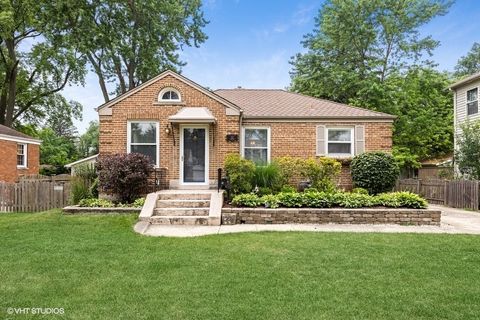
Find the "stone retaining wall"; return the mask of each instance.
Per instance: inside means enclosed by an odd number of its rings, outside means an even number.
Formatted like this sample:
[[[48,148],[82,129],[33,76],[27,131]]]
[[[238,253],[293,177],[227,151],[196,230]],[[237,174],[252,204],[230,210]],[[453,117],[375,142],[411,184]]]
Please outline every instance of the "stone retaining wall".
[[[119,214],[123,214],[140,213],[141,208],[128,207],[111,207],[107,208],[103,207],[80,207],[76,205],[74,206],[68,206],[63,208],[62,210],[64,214],[74,215],[75,214],[87,214],[96,215],[94,214],[102,215]]]
[[[440,225],[441,211],[424,209],[384,208],[374,208],[352,209],[340,208],[326,209],[304,208],[280,208],[276,209],[256,208],[222,208],[222,224],[228,225],[237,224],[283,224],[287,223],[308,224],[324,224],[328,223],[349,224],[388,224],[411,225]]]

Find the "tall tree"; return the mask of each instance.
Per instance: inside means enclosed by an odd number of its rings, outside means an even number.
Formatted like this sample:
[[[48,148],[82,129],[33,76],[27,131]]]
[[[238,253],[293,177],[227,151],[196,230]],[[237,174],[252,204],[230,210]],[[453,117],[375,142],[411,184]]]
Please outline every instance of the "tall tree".
[[[448,75],[432,69],[433,63],[427,59],[439,44],[429,36],[421,38],[418,29],[433,18],[446,13],[452,2],[439,0],[328,0],[323,6],[316,21],[316,28],[313,33],[306,35],[302,44],[308,49],[307,53],[296,55],[291,62],[293,66],[291,90],[340,102],[397,115],[394,130],[394,143],[400,151],[410,150],[410,155],[422,160],[451,152],[453,139],[452,126],[452,102],[451,93],[445,89],[448,85]]]
[[[455,67],[455,76],[460,77],[473,74],[479,72],[480,72],[480,43],[475,42],[472,47],[470,51],[466,55],[461,57],[458,61]]]
[[[81,135],[78,141],[78,145],[77,145],[79,157],[83,158],[99,153],[99,126],[98,121],[91,121],[85,133]]]
[[[207,22],[203,16],[200,0],[178,0],[166,1],[144,0],[72,0],[63,1],[61,5],[51,5],[59,12],[66,13],[62,16],[57,14],[60,19],[50,23],[58,25],[68,34],[71,41],[80,44],[80,49],[90,63],[92,70],[98,77],[99,84],[106,102],[111,98],[108,91],[108,83],[113,82],[116,86],[115,94],[124,93],[151,78],[166,68],[176,69],[184,65],[179,56],[178,50],[185,46],[198,46],[208,38],[202,30]]]
[[[0,123],[9,126],[29,113],[33,114],[45,111],[48,99],[59,92],[68,84],[82,83],[84,75],[84,65],[78,52],[57,29],[53,28],[49,21],[57,19],[53,16],[54,12],[46,5],[51,2],[40,0],[0,0],[2,4],[0,18],[0,77]]]
[[[309,52],[296,55],[291,62],[293,66],[292,77],[292,90],[345,103],[351,99],[375,93],[378,86],[382,85],[389,75],[407,69],[410,65],[428,63],[424,58],[425,54],[429,55],[439,44],[429,36],[420,38],[419,28],[433,18],[446,13],[452,1],[436,0],[328,0],[323,5],[316,20],[316,27],[313,33],[307,34],[302,44]]]

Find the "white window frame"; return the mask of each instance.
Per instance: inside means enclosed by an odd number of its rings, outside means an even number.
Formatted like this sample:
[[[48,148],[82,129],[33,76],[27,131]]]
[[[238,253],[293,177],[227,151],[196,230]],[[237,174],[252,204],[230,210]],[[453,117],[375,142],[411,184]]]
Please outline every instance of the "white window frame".
[[[475,116],[479,114],[480,112],[480,110],[478,110],[479,106],[479,87],[476,87],[466,90],[465,95],[466,93],[466,106],[465,104],[466,109],[465,111],[467,116]],[[468,104],[476,101],[477,103],[477,112],[475,113],[469,114],[468,111]],[[478,99],[469,101],[468,98],[468,92],[473,90],[477,90],[477,98]]]
[[[254,129],[267,130],[267,163],[270,163],[271,155],[271,129],[270,127],[260,126],[245,126],[243,127],[242,127],[241,148],[241,155],[244,159],[245,157],[245,139],[246,135],[245,134],[245,130],[250,129]],[[249,147],[247,148],[254,149],[264,149],[264,147],[260,147],[256,148]]]
[[[165,103],[168,102],[179,102],[183,101],[181,100],[182,98],[180,92],[176,89],[172,87],[167,87],[163,89],[159,93],[157,101]],[[162,99],[163,95],[168,91],[172,91],[176,93],[178,95],[178,99]]]
[[[156,159],[155,168],[159,168],[160,157],[160,153],[159,132],[160,126],[158,121],[150,120],[131,120],[127,121],[127,153],[131,153],[131,124],[134,123],[155,123],[156,127],[156,135],[155,139],[156,151]],[[153,145],[153,143],[134,143],[134,145]]]
[[[355,136],[354,127],[326,127],[325,130],[325,153],[326,155],[334,158],[339,158],[352,157],[354,156],[355,148],[354,150],[355,144],[354,146]],[[344,141],[331,141],[330,142],[328,132],[329,134],[329,130],[341,130],[350,131],[351,135],[351,139],[350,142]],[[337,143],[350,144],[351,148],[350,153],[329,153],[329,144],[332,143]]]
[[[27,159],[28,153],[27,155],[28,149],[28,145],[25,143],[17,143],[16,155],[18,158],[18,145],[22,145],[23,147],[23,163],[22,165],[18,165],[18,162],[17,164],[17,168],[26,169],[27,167]],[[16,160],[17,161],[17,157]]]

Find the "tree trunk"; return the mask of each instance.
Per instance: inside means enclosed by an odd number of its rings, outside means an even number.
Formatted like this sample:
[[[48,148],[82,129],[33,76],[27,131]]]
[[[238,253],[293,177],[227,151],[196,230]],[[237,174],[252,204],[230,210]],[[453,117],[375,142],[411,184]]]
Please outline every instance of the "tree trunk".
[[[121,63],[117,57],[115,57],[111,60],[113,60],[115,69],[115,74],[116,72],[119,81],[120,89],[120,94],[127,92],[127,90],[125,80],[122,73],[121,67]]]
[[[97,63],[92,55],[93,54],[88,53],[87,56],[90,62],[94,68],[96,75],[97,73],[99,84],[106,104],[110,99],[109,98],[108,91],[106,87],[105,79],[101,69],[101,63],[100,59]]]
[[[9,60],[9,65],[6,66],[6,81],[5,85],[6,87],[2,95],[2,103],[5,104],[1,106],[2,112],[3,120],[2,124],[6,126],[11,127],[13,123],[13,117],[15,104],[16,94],[16,84],[18,69],[18,64],[19,62],[16,57],[15,46],[13,39],[9,39],[4,41],[7,49]]]

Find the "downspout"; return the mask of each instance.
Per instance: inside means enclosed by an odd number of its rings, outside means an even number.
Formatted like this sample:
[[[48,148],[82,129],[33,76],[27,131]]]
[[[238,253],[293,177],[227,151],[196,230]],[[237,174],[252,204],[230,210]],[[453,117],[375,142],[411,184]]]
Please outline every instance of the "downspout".
[[[242,155],[242,137],[243,139],[242,135],[243,129],[242,131],[243,119],[243,113],[244,113],[243,109],[240,109],[239,124],[239,154]]]

